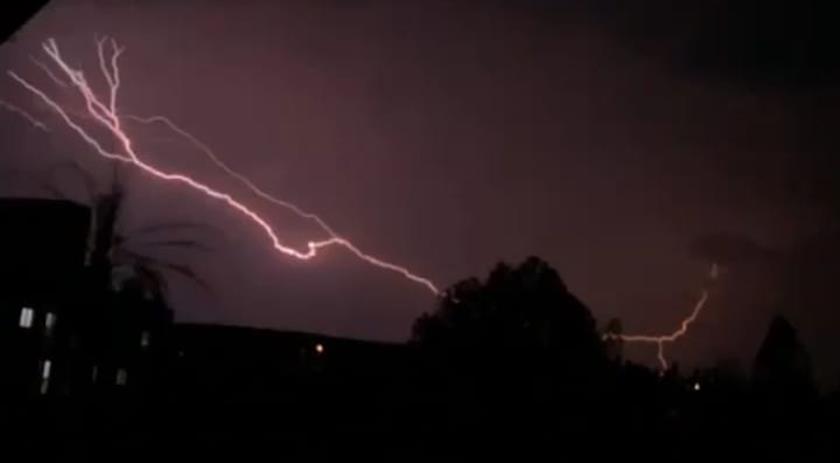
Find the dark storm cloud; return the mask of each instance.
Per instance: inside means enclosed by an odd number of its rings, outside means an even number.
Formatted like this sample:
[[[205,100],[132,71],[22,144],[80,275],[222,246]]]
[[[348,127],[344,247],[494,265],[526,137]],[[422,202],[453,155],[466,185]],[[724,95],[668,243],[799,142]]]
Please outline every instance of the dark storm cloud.
[[[697,238],[690,246],[691,254],[710,262],[717,263],[723,266],[728,266],[746,263],[764,263],[775,260],[779,257],[776,251],[762,245],[747,236],[721,232],[705,235]]]
[[[664,71],[711,86],[730,86],[743,93],[770,95],[784,100],[792,117],[789,123],[794,133],[792,140],[794,151],[785,161],[785,174],[780,178],[764,169],[761,161],[752,162],[745,168],[759,175],[757,181],[769,186],[776,201],[787,201],[806,209],[818,207],[829,214],[828,219],[835,222],[840,216],[840,158],[836,154],[840,139],[835,127],[840,101],[840,27],[840,6],[835,2],[816,0],[690,0],[675,2],[666,0],[570,2],[546,0],[535,0],[530,3],[542,17],[559,27],[572,23],[586,22],[615,36],[622,46],[666,66]]]
[[[784,90],[811,89],[815,86],[836,85],[840,74],[840,50],[835,46],[840,40],[840,31],[836,26],[840,11],[836,3],[819,0],[687,0],[678,2],[665,0],[644,0],[633,2],[618,0],[604,0],[588,2],[570,2],[543,0],[531,2],[541,14],[562,24],[572,20],[583,20],[604,28],[619,36],[624,45],[667,62],[676,69],[702,78],[743,85],[768,85]]]
[[[744,94],[765,95],[785,102],[790,119],[792,153],[784,160],[784,173],[781,177],[762,169],[766,165],[758,158],[746,168],[759,173],[757,181],[778,201],[788,201],[804,209],[817,207],[828,213],[828,221],[840,219],[840,158],[836,154],[840,139],[835,129],[840,101],[840,29],[836,26],[840,18],[840,4],[818,0],[747,0],[725,1],[691,0],[680,2],[649,0],[632,3],[608,0],[587,3],[587,7],[579,8],[583,15],[595,24],[600,24],[618,37],[621,43],[643,55],[665,64],[668,70],[684,78],[695,80],[709,86],[729,86]]]
[[[686,64],[702,70],[707,70],[722,78],[751,83],[768,84],[791,90],[811,88],[817,85],[836,85],[840,76],[840,53],[836,47],[840,34],[836,25],[839,11],[836,3],[817,0],[794,1],[788,0],[743,0],[718,3],[708,16],[696,35],[688,44]]]

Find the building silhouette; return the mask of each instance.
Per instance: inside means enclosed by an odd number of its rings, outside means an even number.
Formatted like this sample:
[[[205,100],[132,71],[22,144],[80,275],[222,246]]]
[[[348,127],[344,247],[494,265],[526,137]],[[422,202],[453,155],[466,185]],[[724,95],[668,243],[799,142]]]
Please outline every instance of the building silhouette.
[[[0,241],[3,247],[3,258],[0,262],[0,366],[5,372],[0,379],[0,390],[3,400],[15,401],[42,396],[80,396],[102,390],[130,390],[148,385],[159,371],[166,352],[166,334],[172,322],[172,312],[161,298],[130,284],[112,284],[110,276],[105,282],[99,276],[100,270],[91,265],[92,215],[88,207],[67,201],[8,198],[0,200]]]

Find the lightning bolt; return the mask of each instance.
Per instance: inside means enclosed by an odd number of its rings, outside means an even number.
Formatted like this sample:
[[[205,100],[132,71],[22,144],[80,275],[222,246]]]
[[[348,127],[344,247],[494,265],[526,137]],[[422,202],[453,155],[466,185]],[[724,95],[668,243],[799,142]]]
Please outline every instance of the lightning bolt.
[[[380,259],[362,251],[350,241],[340,235],[332,228],[317,214],[303,210],[299,206],[272,195],[259,187],[242,174],[232,169],[217,156],[208,146],[193,135],[177,125],[168,118],[163,116],[142,117],[134,115],[125,115],[123,118],[146,124],[160,123],[189,141],[204,154],[217,166],[230,176],[234,178],[256,195],[265,200],[292,212],[300,217],[314,222],[338,244],[344,247],[357,257],[373,265],[401,273],[408,278],[425,285],[437,294],[438,290],[430,285],[430,281],[426,279],[417,279],[403,268]]]
[[[349,240],[340,235],[319,216],[292,203],[273,196],[256,185],[242,174],[232,169],[204,143],[166,117],[160,115],[145,117],[119,113],[117,108],[120,85],[119,58],[125,50],[112,39],[96,39],[100,70],[108,86],[107,100],[100,99],[81,71],[70,66],[62,56],[56,41],[50,38],[42,44],[43,51],[60,71],[61,79],[46,64],[31,58],[59,88],[75,88],[84,100],[85,110],[81,115],[59,104],[43,90],[11,70],[7,72],[10,77],[52,109],[60,119],[101,157],[130,165],[158,179],[180,184],[217,201],[239,214],[263,231],[274,250],[286,256],[307,261],[315,258],[320,250],[334,246],[342,247],[368,264],[397,273],[437,295],[442,294],[431,280],[411,272],[408,268],[380,259],[364,252]],[[218,190],[186,174],[166,171],[146,162],[137,154],[134,141],[123,126],[124,119],[146,124],[160,123],[189,141],[223,171],[246,187],[255,195],[300,217],[314,222],[329,236],[325,239],[308,242],[304,251],[283,244],[274,229],[266,219],[229,194]],[[657,357],[663,371],[669,367],[665,354],[665,345],[676,341],[686,334],[705,306],[709,297],[709,289],[703,289],[689,316],[682,320],[678,329],[667,335],[631,335],[604,333],[604,339],[616,339],[628,342],[651,343],[657,345]],[[83,119],[102,127],[117,141],[121,149],[117,152],[106,150],[98,139],[75,120]],[[0,106],[24,117],[35,127],[47,131],[46,125],[24,110],[0,100]],[[708,277],[714,281],[718,275],[718,266],[713,264]],[[106,47],[110,48],[110,56],[106,56]]]
[[[675,342],[680,338],[686,334],[690,326],[697,318],[705,306],[709,296],[709,288],[704,288],[701,292],[701,294],[688,317],[682,320],[678,329],[669,334],[659,335],[626,335],[614,333],[606,333],[602,336],[604,340],[620,340],[626,342],[649,343],[656,344],[657,348],[657,358],[660,364],[661,371],[666,371],[669,365],[665,355],[665,344]],[[712,264],[708,276],[709,279],[713,281],[717,279],[719,272],[718,264]]]
[[[44,91],[13,71],[8,71],[9,76],[51,108],[63,121],[72,130],[100,156],[110,160],[129,164],[158,179],[180,184],[220,202],[247,219],[264,232],[274,250],[284,255],[301,260],[310,260],[317,256],[320,250],[334,246],[343,247],[367,263],[399,274],[411,281],[424,287],[437,296],[440,292],[431,280],[411,272],[408,268],[380,259],[363,252],[350,241],[339,235],[318,216],[303,210],[291,203],[274,197],[260,189],[245,177],[227,166],[205,145],[163,116],[156,116],[146,119],[135,116],[130,118],[142,122],[161,122],[191,141],[222,169],[245,185],[253,192],[264,199],[292,211],[301,217],[314,221],[329,235],[326,239],[308,242],[305,250],[299,250],[283,244],[275,231],[265,218],[229,194],[218,190],[184,173],[168,172],[146,162],[137,154],[134,141],[123,126],[123,120],[129,117],[120,115],[117,109],[119,88],[121,83],[118,60],[125,49],[118,46],[114,40],[102,38],[96,41],[100,70],[108,86],[107,102],[102,100],[94,91],[81,70],[72,68],[62,56],[56,41],[51,38],[42,44],[43,51],[52,61],[66,81],[51,73],[46,65],[37,64],[48,72],[50,79],[60,86],[68,86],[76,89],[84,100],[87,119],[104,128],[120,144],[120,152],[109,151],[103,147],[102,143],[71,116],[71,111],[58,103]],[[106,58],[106,48],[110,48],[110,56]]]
[[[35,58],[30,56],[30,60],[37,66],[42,69],[47,76],[57,85],[63,88],[67,88],[68,87],[67,83],[55,75],[49,67],[44,63],[40,61]]]
[[[32,126],[45,132],[49,132],[47,126],[42,122],[37,119],[26,111],[12,104],[2,100],[0,100],[0,107],[6,110],[21,116],[29,122]]]

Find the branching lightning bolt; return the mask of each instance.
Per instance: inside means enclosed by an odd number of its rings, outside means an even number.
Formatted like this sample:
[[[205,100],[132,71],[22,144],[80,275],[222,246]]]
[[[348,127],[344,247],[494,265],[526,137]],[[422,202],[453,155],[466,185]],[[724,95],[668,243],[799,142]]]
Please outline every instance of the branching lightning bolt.
[[[292,203],[276,197],[260,188],[242,174],[232,169],[225,163],[204,143],[188,132],[177,125],[168,118],[163,116],[142,117],[133,115],[124,115],[123,118],[146,124],[160,123],[166,126],[189,141],[212,161],[216,165],[229,175],[237,180],[262,199],[291,211],[300,217],[313,221],[338,244],[344,247],[359,258],[377,266],[401,273],[408,278],[425,285],[434,292],[439,292],[429,280],[422,278],[417,278],[405,269],[365,253],[351,242],[340,235],[333,229],[318,215],[304,210]]]
[[[657,357],[662,371],[668,370],[668,362],[665,356],[665,344],[674,342],[687,333],[689,327],[697,318],[705,306],[709,296],[709,288],[704,288],[701,292],[701,294],[689,316],[682,320],[678,329],[670,334],[660,335],[628,335],[613,333],[605,333],[602,337],[606,340],[620,340],[626,342],[652,343],[657,345]],[[713,281],[717,279],[719,271],[717,264],[712,264],[711,268],[708,275],[709,279]]]
[[[48,39],[42,46],[43,50],[67,80],[66,82],[50,72],[48,67],[36,61],[55,83],[63,87],[73,87],[82,95],[86,109],[86,118],[103,127],[119,142],[122,152],[113,152],[104,148],[101,142],[71,116],[71,111],[58,103],[44,91],[12,71],[8,71],[9,76],[55,111],[65,124],[102,157],[132,165],[148,174],[160,179],[181,184],[221,202],[248,219],[262,230],[270,241],[273,248],[282,254],[302,260],[309,260],[315,257],[321,249],[333,246],[343,247],[369,264],[398,273],[411,281],[423,286],[436,295],[440,293],[435,284],[427,278],[417,275],[406,268],[377,258],[363,252],[348,240],[340,236],[317,215],[304,211],[292,203],[278,199],[264,192],[245,177],[227,166],[201,142],[163,116],[156,116],[146,119],[135,116],[130,118],[143,122],[162,122],[194,143],[220,167],[264,199],[288,209],[300,216],[315,221],[330,236],[326,239],[308,242],[305,250],[301,251],[283,244],[275,231],[266,219],[229,194],[218,190],[183,173],[167,172],[148,163],[139,156],[134,146],[134,141],[121,124],[127,116],[121,116],[117,110],[118,92],[121,84],[118,60],[124,50],[113,40],[97,39],[97,48],[100,70],[108,86],[108,101],[103,101],[93,90],[81,71],[71,67],[62,56],[55,39]],[[106,58],[106,44],[110,49],[110,56]]]
[[[383,260],[361,251],[357,246],[337,233],[321,217],[294,204],[271,195],[256,185],[244,175],[232,169],[203,142],[162,115],[144,117],[119,113],[117,107],[121,82],[118,61],[124,50],[112,38],[96,40],[99,67],[108,87],[107,97],[104,101],[94,91],[82,72],[70,66],[62,56],[55,40],[51,38],[41,45],[43,50],[60,72],[57,76],[47,64],[32,58],[33,62],[44,71],[48,78],[59,87],[76,89],[84,100],[85,110],[81,114],[60,104],[43,90],[13,71],[7,71],[10,77],[42,101],[58,115],[60,119],[101,157],[131,165],[159,179],[180,184],[222,203],[243,216],[263,231],[274,249],[281,254],[303,260],[310,260],[317,256],[319,250],[333,246],[343,247],[360,259],[374,266],[397,273],[439,295],[440,291],[432,281],[416,274],[406,268]],[[124,119],[146,124],[160,123],[189,141],[212,161],[215,165],[249,189],[255,195],[275,205],[285,208],[300,217],[314,222],[328,235],[326,239],[308,242],[304,251],[283,244],[275,231],[266,219],[229,194],[218,190],[184,173],[168,172],[146,162],[137,153],[133,140],[123,126]],[[688,317],[682,320],[678,329],[667,335],[627,335],[615,333],[604,333],[604,339],[656,344],[658,360],[663,371],[669,367],[665,354],[665,345],[676,341],[683,336],[701,313],[709,297],[709,289],[705,287]],[[118,141],[121,150],[115,152],[105,149],[100,141],[76,120],[83,119],[105,128],[112,137]],[[35,127],[47,131],[47,126],[27,112],[18,107],[0,100],[0,107],[21,115]],[[716,280],[719,268],[713,263],[709,275],[710,280]],[[106,57],[106,48],[110,48],[110,55]]]

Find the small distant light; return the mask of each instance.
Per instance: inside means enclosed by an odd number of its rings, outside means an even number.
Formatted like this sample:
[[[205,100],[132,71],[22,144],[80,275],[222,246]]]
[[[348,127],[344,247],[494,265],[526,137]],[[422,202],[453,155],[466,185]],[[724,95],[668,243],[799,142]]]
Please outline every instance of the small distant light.
[[[699,382],[695,382],[693,386],[693,390],[696,391],[700,391],[701,387],[700,383]]]
[[[322,354],[324,351],[324,347],[322,344],[318,343],[315,347],[315,351],[319,354]]]

